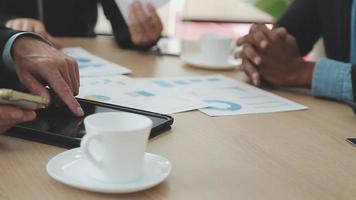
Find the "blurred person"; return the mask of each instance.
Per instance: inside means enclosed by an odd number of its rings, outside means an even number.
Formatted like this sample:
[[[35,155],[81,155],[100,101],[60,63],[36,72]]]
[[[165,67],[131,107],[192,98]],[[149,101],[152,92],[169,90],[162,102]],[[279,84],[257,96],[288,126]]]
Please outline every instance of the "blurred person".
[[[353,81],[356,77],[354,68],[356,63],[356,1],[348,0],[341,1],[335,0],[294,0],[283,16],[278,21],[274,29],[270,30],[265,25],[257,24],[253,25],[249,34],[239,39],[237,43],[243,46],[243,50],[235,55],[243,60],[241,67],[251,79],[254,85],[258,86],[264,81],[275,86],[300,87],[311,88],[313,96],[347,102],[354,102],[355,87],[352,86]],[[303,57],[311,51],[314,45],[322,36],[324,40],[327,57],[315,62],[306,61]]]
[[[97,22],[98,15],[97,4],[100,3],[104,10],[105,15],[112,25],[113,33],[118,45],[123,48],[145,50],[150,48],[155,45],[160,38],[163,28],[161,21],[154,7],[150,4],[147,5],[147,10],[138,0],[134,0],[129,9],[128,23],[126,23],[115,0],[60,0],[56,1],[48,0],[0,0],[0,19],[4,25],[10,28],[23,31],[31,31],[39,33],[54,44],[58,48],[62,47],[61,42],[53,38],[53,36],[70,37],[91,37],[95,36],[94,28]]]
[[[74,114],[80,117],[85,115],[80,105],[73,96],[78,93],[79,87],[79,75],[77,63],[72,59],[56,49],[46,40],[41,36],[35,33],[18,31],[13,30],[0,26],[0,51],[2,56],[0,58],[0,77],[1,83],[0,87],[5,87],[18,84],[13,79],[8,78],[15,75],[20,83],[28,89],[32,94],[39,95],[46,99],[49,103],[51,98],[46,86],[50,86],[64,102]],[[36,113],[31,110],[26,110],[12,106],[4,105],[0,105],[0,132],[4,132],[18,123],[30,121],[35,119]]]

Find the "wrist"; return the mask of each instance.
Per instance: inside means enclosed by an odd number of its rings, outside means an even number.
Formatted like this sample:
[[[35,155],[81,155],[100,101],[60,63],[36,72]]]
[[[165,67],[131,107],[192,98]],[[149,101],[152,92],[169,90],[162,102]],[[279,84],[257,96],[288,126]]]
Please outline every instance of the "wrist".
[[[4,47],[4,49],[2,55],[3,63],[6,70],[10,72],[15,72],[15,64],[14,60],[13,51],[15,44],[19,39],[24,37],[26,36],[30,36],[34,35],[33,33],[25,32],[17,32],[9,38]],[[18,44],[17,42],[16,49],[18,50],[22,48],[24,47],[18,47],[19,42]]]
[[[310,62],[306,61],[302,58],[301,58],[295,63],[296,65],[296,69],[298,69],[296,75],[296,81],[295,81],[299,87],[311,88],[313,75],[315,64],[314,62]]]
[[[13,45],[13,46],[11,50],[11,54],[14,60],[20,56],[24,49],[27,45],[31,45],[32,41],[37,39],[35,39],[30,37],[23,36],[18,38],[17,38]]]
[[[24,56],[27,55],[31,55],[40,50],[48,50],[48,48],[53,48],[53,46],[48,41],[37,35],[31,35],[33,34],[29,35],[25,35],[20,37],[16,39],[11,50],[11,54],[13,58],[15,63]]]
[[[44,46],[48,47],[47,46],[53,47],[52,43],[51,43],[46,39],[40,35],[39,34],[26,32],[21,35],[15,40],[11,49],[11,54],[14,60],[16,61],[16,57],[22,56],[21,55],[26,52],[27,54],[29,49],[36,49]]]

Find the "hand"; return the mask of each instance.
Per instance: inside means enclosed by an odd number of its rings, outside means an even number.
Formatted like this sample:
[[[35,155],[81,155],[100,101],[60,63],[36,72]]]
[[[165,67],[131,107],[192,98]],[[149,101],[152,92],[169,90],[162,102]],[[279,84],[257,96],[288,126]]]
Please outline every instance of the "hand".
[[[18,18],[16,19],[15,19],[7,21],[6,26],[7,27],[16,30],[24,31],[33,32],[37,33],[41,35],[49,41],[57,48],[59,49],[63,47],[63,45],[60,41],[56,39],[48,33],[44,25],[41,21],[29,18]]]
[[[264,25],[254,25],[251,29],[249,35],[239,39],[237,43],[244,46],[242,51],[235,56],[243,59],[242,67],[251,78],[254,85],[260,85],[260,79],[263,78],[272,85],[281,86],[301,86],[310,87],[314,65],[315,64],[304,61],[299,52],[298,46],[294,37],[288,33],[284,28],[281,28],[270,30]]]
[[[286,37],[286,33],[285,29],[277,30],[279,31],[275,31],[274,30],[275,34],[271,33],[274,31],[268,29],[265,25],[255,24],[251,27],[249,34],[243,37],[238,39],[237,44],[239,46],[243,45],[243,50],[237,53],[235,57],[243,59],[241,67],[251,79],[253,84],[257,86],[261,84],[261,76],[259,72],[256,67],[260,65],[262,61],[261,57],[257,51],[260,50],[265,50],[270,42],[270,38],[279,36],[281,39]]]
[[[139,46],[146,46],[154,44],[159,40],[163,29],[163,26],[159,17],[155,9],[151,4],[147,3],[147,11],[143,8],[142,4],[138,1],[134,1],[130,7],[129,12],[129,16],[128,23],[129,29],[133,43]]]
[[[69,108],[72,112],[78,116],[83,116],[84,113],[80,105],[76,100],[73,95],[77,95],[79,91],[79,73],[78,66],[75,60],[42,41],[29,37],[21,37],[15,41],[12,52],[14,59],[16,72],[22,84],[26,86],[31,92],[31,93],[39,95],[50,101],[50,96],[44,84],[48,84],[53,89]]]
[[[19,108],[11,106],[0,105],[0,133],[2,133],[6,131],[12,127],[17,124],[34,120],[36,117],[36,113],[33,111],[27,110],[23,110]]]

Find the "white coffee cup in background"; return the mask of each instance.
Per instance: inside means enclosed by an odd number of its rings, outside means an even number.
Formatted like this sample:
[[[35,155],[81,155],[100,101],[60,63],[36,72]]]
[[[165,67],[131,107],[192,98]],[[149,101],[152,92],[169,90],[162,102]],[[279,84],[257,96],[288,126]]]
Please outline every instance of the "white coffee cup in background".
[[[89,176],[104,182],[115,183],[128,183],[139,179],[143,176],[144,162],[144,157],[147,144],[152,125],[152,121],[148,118],[144,116],[135,114],[120,112],[105,112],[91,115],[85,118],[84,123],[86,130],[86,134],[82,140],[81,147],[84,157],[87,161],[88,164],[86,169]]]
[[[234,43],[233,39],[227,36],[214,34],[206,34],[200,37],[200,54],[201,58],[206,60],[210,62],[218,63],[225,62],[230,59],[231,59],[234,48]]]

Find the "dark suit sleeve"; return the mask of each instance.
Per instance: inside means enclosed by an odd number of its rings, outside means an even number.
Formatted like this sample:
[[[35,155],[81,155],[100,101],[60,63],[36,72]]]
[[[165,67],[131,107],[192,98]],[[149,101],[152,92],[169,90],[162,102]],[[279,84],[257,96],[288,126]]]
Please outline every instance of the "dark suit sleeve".
[[[0,25],[0,61],[1,69],[5,68],[4,67],[3,60],[2,56],[6,42],[14,35],[17,33],[21,32],[20,31],[16,31],[11,29],[6,28],[2,25]]]
[[[3,55],[4,48],[7,42],[11,37],[17,33],[21,32],[6,28],[2,25],[0,25],[0,87],[17,89],[21,90],[22,88],[21,84],[20,84],[18,79],[14,70],[10,70],[4,66]]]
[[[293,35],[297,39],[298,46],[302,55],[305,55],[311,51],[314,45],[320,37],[321,33],[321,25],[318,19],[318,11],[317,0],[294,0],[290,6],[284,14],[278,21],[276,25],[278,27],[285,27],[289,33]]]
[[[155,45],[155,44],[144,46],[139,46],[135,45],[132,41],[130,32],[128,27],[117,5],[114,0],[101,0],[100,2],[102,5],[105,14],[107,18],[110,22],[112,26],[113,31],[116,41],[121,48],[131,49],[142,50],[146,50],[150,48]]]

